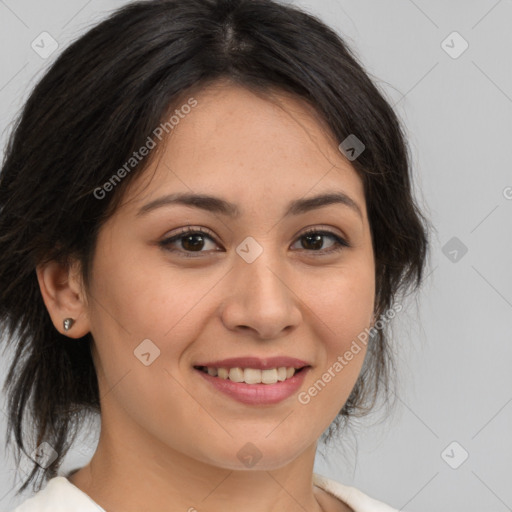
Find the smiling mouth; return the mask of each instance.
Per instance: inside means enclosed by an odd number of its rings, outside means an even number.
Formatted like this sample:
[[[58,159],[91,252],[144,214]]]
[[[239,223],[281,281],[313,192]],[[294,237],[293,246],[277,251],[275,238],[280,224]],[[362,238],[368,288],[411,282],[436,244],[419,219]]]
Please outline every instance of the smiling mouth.
[[[276,384],[279,382],[283,382],[289,379],[306,368],[306,366],[300,368],[288,367],[282,367],[260,370],[260,369],[236,367],[232,368],[221,368],[201,366],[194,366],[194,368],[213,377],[238,383],[255,384]]]

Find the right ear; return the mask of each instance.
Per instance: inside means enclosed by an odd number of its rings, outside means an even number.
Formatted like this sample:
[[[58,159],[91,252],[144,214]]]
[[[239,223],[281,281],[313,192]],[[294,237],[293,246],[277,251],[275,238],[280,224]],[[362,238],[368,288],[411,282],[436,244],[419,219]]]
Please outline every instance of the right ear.
[[[54,325],[57,330],[68,337],[77,338],[85,336],[90,330],[90,326],[87,311],[86,297],[80,275],[80,265],[74,260],[71,264],[66,265],[53,260],[35,267],[39,285],[44,302]],[[67,317],[75,320],[69,331],[64,330],[63,322]]]

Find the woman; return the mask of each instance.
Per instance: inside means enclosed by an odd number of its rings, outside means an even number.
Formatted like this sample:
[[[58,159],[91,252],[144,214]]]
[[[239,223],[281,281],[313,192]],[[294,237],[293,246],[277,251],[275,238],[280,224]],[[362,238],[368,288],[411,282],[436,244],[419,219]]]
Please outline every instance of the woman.
[[[32,92],[9,143],[0,179],[0,311],[6,337],[17,349],[6,382],[9,410],[8,433],[35,464],[21,491],[38,475],[48,484],[15,510],[113,510],[386,511],[394,509],[353,488],[312,473],[317,441],[327,440],[352,417],[369,411],[391,376],[386,326],[401,308],[398,297],[421,283],[427,248],[426,223],[412,196],[407,148],[397,117],[341,39],[319,20],[292,7],[265,0],[156,0],[131,3],[88,32],[64,51]],[[89,464],[65,475],[58,471],[79,427],[95,413],[102,417],[99,444]],[[29,414],[36,441],[28,444],[21,432],[24,414]]]

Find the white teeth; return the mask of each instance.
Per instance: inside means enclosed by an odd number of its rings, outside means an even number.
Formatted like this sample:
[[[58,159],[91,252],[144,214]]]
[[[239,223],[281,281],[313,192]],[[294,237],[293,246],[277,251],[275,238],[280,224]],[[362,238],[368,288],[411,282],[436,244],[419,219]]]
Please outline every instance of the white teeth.
[[[241,368],[237,367],[238,368],[231,368],[229,371],[229,380],[240,383],[244,381],[244,372]]]
[[[229,374],[228,370],[225,368],[218,368],[217,373],[218,371],[218,377],[223,379],[227,379]]]
[[[286,380],[287,376],[287,371],[286,367],[281,367],[277,369],[277,377],[279,381],[283,381]]]
[[[227,369],[229,368],[215,368],[209,367],[207,368],[202,368],[211,376],[215,376],[224,380],[228,379],[238,383],[244,382],[248,384],[258,384],[262,383],[267,384],[274,384],[278,382],[282,382],[287,379],[291,378],[296,372],[295,368],[291,367],[282,367],[262,370],[258,369],[246,368],[245,369],[238,367]]]
[[[262,371],[258,369],[252,369],[248,368],[243,370],[244,376],[244,382],[248,384],[257,384],[262,382],[261,377]]]
[[[274,384],[278,382],[278,380],[277,369],[269,369],[267,370],[262,370],[261,373],[261,382],[267,384]]]

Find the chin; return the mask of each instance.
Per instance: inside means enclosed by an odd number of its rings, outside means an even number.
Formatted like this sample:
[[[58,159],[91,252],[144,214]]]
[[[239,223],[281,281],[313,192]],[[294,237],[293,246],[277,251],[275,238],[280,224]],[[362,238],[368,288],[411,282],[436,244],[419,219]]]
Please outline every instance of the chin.
[[[200,457],[204,462],[217,467],[228,470],[259,470],[264,471],[276,470],[286,466],[295,460],[301,454],[303,450],[299,450],[296,442],[284,447],[282,442],[272,443],[268,439],[254,442],[249,440],[243,441],[230,441],[225,451],[218,453],[209,453],[207,457]]]

